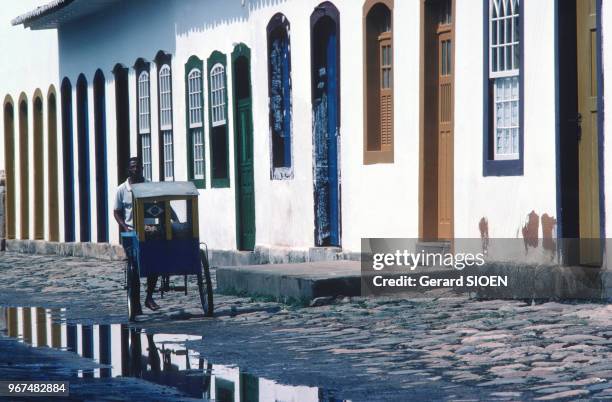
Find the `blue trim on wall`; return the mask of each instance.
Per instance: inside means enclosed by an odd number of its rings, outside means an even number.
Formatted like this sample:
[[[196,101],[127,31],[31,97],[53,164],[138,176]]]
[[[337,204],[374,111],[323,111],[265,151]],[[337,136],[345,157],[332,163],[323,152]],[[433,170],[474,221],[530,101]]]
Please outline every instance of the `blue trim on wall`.
[[[97,230],[97,242],[109,242],[109,231],[108,190],[107,167],[106,119],[106,106],[105,77],[101,70],[97,70],[94,79],[94,131],[96,176]]]
[[[602,0],[596,0],[596,10],[597,46],[597,50],[596,54],[597,58],[598,96],[597,100],[598,114],[598,158],[599,180],[599,198],[600,220],[600,233],[602,245],[602,250],[605,250],[605,240],[606,236],[605,223],[606,214],[605,213],[605,187],[604,152],[604,82],[603,71],[602,48]]]
[[[75,211],[74,188],[74,161],[72,111],[72,87],[68,78],[64,78],[62,82],[60,90],[62,125],[63,172],[64,200],[64,242],[75,242]]]
[[[489,52],[489,0],[483,0],[483,83],[483,176],[522,176],[524,173],[524,26],[523,22],[524,16],[524,3],[522,0],[519,5],[519,28],[520,32],[519,55],[520,59],[519,88],[519,159],[515,160],[495,160],[489,159],[489,151],[492,129],[492,122],[490,118],[490,105]]]
[[[77,80],[76,93],[77,117],[77,148],[79,196],[80,235],[79,242],[91,242],[91,207],[90,184],[90,168],[89,139],[88,84],[85,77],[82,73]]]
[[[559,92],[560,94],[559,72],[560,60],[558,51],[559,47],[559,0],[554,0],[554,50],[554,60],[555,106],[555,144],[556,194],[556,209],[558,238],[564,238],[563,234],[562,203],[561,190],[562,192],[561,173],[561,136],[560,105]]]

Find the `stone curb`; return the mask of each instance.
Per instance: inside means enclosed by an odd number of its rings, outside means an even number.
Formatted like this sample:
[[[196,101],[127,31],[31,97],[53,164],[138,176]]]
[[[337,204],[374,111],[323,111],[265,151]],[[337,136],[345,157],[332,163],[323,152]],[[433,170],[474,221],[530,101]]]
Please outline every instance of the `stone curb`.
[[[234,266],[272,264],[346,260],[360,261],[360,253],[343,251],[338,248],[309,248],[301,249],[261,246],[257,246],[254,251],[220,250],[209,250],[209,261],[212,266]],[[119,245],[106,243],[72,243],[52,242],[40,240],[26,240],[6,239],[6,251],[27,254],[54,255],[91,258],[110,261],[119,261],[126,259],[123,247]]]
[[[52,242],[40,240],[20,240],[6,239],[6,251],[27,254],[53,255],[92,258],[110,261],[119,261],[125,259],[125,254],[122,246],[105,243],[68,243]]]

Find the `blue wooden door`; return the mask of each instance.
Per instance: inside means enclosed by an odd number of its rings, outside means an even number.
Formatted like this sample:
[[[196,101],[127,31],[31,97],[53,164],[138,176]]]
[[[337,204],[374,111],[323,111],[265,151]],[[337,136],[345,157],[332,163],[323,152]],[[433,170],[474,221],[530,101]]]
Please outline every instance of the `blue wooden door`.
[[[313,106],[314,120],[314,165],[315,231],[315,245],[320,246],[340,246],[340,188],[338,159],[339,139],[339,122],[337,52],[337,37],[335,29],[328,27],[327,32],[316,46],[321,46],[314,50],[315,59],[313,75],[315,82]]]

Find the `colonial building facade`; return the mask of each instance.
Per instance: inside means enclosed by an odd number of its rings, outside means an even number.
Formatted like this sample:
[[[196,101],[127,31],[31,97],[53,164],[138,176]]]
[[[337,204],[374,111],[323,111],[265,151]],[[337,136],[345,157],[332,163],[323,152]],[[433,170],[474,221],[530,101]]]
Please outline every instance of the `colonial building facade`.
[[[4,95],[1,163],[6,173],[7,238],[71,242],[118,242],[118,230],[112,217],[114,190],[125,178],[128,157],[140,156],[147,180],[192,180],[200,190],[200,234],[213,250],[253,250],[259,247],[280,248],[288,253],[320,247],[337,247],[346,252],[359,252],[361,237],[404,237],[428,239],[477,238],[518,238],[527,236],[603,239],[612,229],[605,213],[611,211],[610,182],[605,180],[611,148],[603,145],[612,128],[605,116],[606,75],[610,68],[612,8],[600,0],[277,0],[189,0],[117,1],[57,0],[47,4],[35,0],[12,7],[12,28],[2,28],[10,43],[4,44],[7,57],[0,67]],[[583,263],[601,263],[601,255]]]

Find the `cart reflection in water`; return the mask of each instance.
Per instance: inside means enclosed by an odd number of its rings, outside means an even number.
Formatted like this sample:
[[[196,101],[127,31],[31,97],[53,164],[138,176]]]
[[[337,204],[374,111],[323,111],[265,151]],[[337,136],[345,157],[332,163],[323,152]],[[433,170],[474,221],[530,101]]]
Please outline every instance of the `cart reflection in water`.
[[[190,347],[190,342],[202,342],[202,337],[197,335],[148,333],[138,328],[132,328],[124,324],[69,323],[66,319],[66,308],[18,307],[0,307],[0,333],[34,347],[47,347],[73,352],[99,363],[102,367],[89,370],[79,370],[74,374],[79,377],[101,378],[136,377],[150,382],[175,388],[191,397],[205,400],[242,402],[255,401],[302,401],[307,402],[342,401],[335,398],[333,392],[315,387],[286,385],[245,373],[235,366],[213,365]]]

